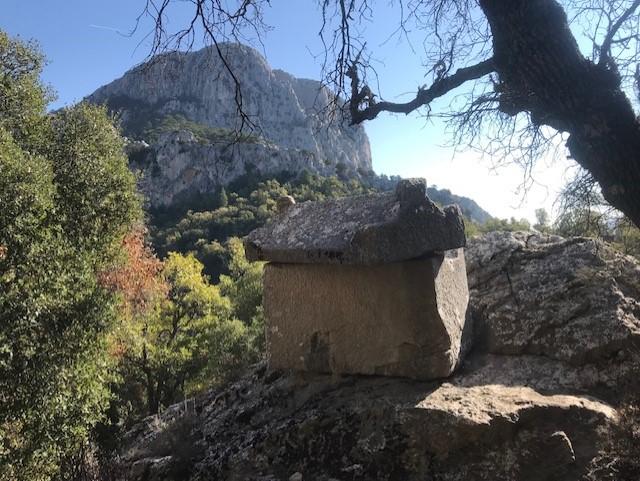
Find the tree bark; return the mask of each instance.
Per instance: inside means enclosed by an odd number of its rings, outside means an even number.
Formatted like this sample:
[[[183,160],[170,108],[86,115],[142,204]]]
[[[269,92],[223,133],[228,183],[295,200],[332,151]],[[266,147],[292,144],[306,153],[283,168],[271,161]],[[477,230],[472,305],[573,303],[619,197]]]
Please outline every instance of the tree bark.
[[[569,28],[565,12],[556,0],[480,0],[480,5],[489,22],[493,38],[494,62],[500,81],[500,109],[511,116],[521,112],[529,112],[534,123],[549,126],[569,134],[567,145],[572,157],[597,180],[607,201],[626,215],[640,228],[640,125],[628,99],[622,90],[619,75],[607,62],[596,64],[583,57]]]

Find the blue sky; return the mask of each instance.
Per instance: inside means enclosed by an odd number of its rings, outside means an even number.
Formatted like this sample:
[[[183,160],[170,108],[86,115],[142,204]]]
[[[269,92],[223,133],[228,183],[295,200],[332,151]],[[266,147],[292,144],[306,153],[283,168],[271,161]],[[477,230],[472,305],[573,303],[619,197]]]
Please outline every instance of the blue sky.
[[[145,0],[3,0],[0,27],[11,34],[38,41],[49,61],[43,73],[43,79],[57,91],[58,99],[52,106],[57,107],[78,101],[102,85],[120,76],[134,65],[144,60],[149,52],[149,40],[144,37],[150,30],[150,24],[142,24],[134,36],[122,35],[131,31]],[[516,192],[524,173],[515,165],[492,171],[489,159],[481,159],[471,150],[454,155],[451,149],[443,146],[451,139],[439,121],[427,122],[416,114],[407,116],[383,115],[365,125],[371,144],[375,172],[393,175],[426,177],[428,184],[448,188],[457,194],[471,197],[492,214],[501,217],[525,217],[534,220],[534,209],[542,206],[551,211],[557,193],[567,176],[568,162],[552,165],[540,162],[535,175],[537,181],[525,198]],[[254,44],[265,56],[273,68],[280,68],[300,77],[319,78],[321,74],[319,55],[322,51],[318,35],[321,17],[315,0],[272,0],[272,7],[265,12],[265,20],[272,28],[262,37],[263,45]],[[385,43],[397,25],[397,12],[386,7],[386,2],[379,2],[373,22],[367,26],[368,45],[375,47],[382,92],[388,100],[403,100],[401,94],[410,95],[424,82],[425,69],[407,43],[394,37]],[[171,18],[174,26],[187,18],[177,9]],[[434,104],[434,110],[443,109],[447,101]]]

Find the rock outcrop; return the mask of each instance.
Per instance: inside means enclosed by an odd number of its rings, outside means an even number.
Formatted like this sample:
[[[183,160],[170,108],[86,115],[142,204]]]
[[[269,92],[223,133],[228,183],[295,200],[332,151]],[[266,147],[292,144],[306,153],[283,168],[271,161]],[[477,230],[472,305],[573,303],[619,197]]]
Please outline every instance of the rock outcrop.
[[[506,356],[513,368],[504,367],[498,370],[524,374],[518,365],[528,364],[530,383],[549,390],[555,381],[561,387],[614,396],[633,381],[632,369],[638,362],[640,339],[640,267],[635,259],[622,254],[603,242],[586,238],[563,239],[559,237],[528,233],[508,233],[494,232],[473,241],[467,252],[467,267],[473,315],[477,321],[474,338],[476,350]]]
[[[174,406],[159,418],[148,418],[133,431],[121,457],[122,479],[154,481],[167,480],[311,480],[578,481],[586,474],[616,416],[616,407],[622,393],[631,390],[638,373],[638,342],[640,338],[640,264],[601,242],[585,238],[566,239],[527,233],[494,233],[470,242],[466,251],[474,330],[469,336],[474,345],[461,370],[444,382],[419,382],[387,377],[335,377],[270,371],[262,365],[231,386],[209,392],[186,406]]]
[[[213,47],[194,52],[172,52],[157,57],[129,71],[122,77],[98,89],[86,99],[90,102],[104,104],[120,114],[124,131],[127,136],[149,142],[151,146],[137,159],[148,179],[146,185],[152,205],[170,204],[177,193],[206,192],[244,174],[249,163],[261,174],[274,174],[286,170],[298,173],[304,169],[326,175],[338,173],[347,176],[369,175],[372,171],[370,146],[362,126],[350,126],[329,109],[330,93],[318,81],[296,78],[284,72],[272,69],[258,52],[244,45],[228,43],[220,45],[223,53],[240,85],[242,97],[242,109],[254,125],[250,134],[237,138],[233,134],[239,126],[236,98],[236,86]],[[172,130],[152,141],[148,136],[167,126],[166,119],[173,119]],[[216,140],[211,142],[212,135],[197,136],[173,130],[181,125],[186,130],[198,130],[208,134],[215,134]],[[166,197],[161,194],[166,186],[171,186]],[[176,116],[184,121],[176,123]]]

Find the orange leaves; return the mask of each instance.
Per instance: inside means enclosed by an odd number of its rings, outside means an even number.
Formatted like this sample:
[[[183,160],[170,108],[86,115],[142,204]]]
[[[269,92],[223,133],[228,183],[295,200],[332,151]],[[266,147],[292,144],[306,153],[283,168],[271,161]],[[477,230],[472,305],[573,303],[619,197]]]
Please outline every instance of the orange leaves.
[[[168,288],[160,274],[163,264],[145,243],[144,238],[145,230],[143,226],[138,226],[123,239],[122,248],[126,257],[126,261],[100,273],[99,278],[101,284],[111,290],[122,294],[126,309],[133,314],[144,312],[158,296],[165,296]]]

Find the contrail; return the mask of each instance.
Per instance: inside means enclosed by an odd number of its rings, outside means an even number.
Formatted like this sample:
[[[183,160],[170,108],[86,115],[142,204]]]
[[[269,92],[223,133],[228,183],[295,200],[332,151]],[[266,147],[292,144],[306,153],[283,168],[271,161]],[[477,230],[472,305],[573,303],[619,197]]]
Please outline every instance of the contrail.
[[[100,25],[92,24],[90,24],[89,27],[92,28],[107,30],[112,31],[117,33],[121,33],[119,29],[112,27]]]

